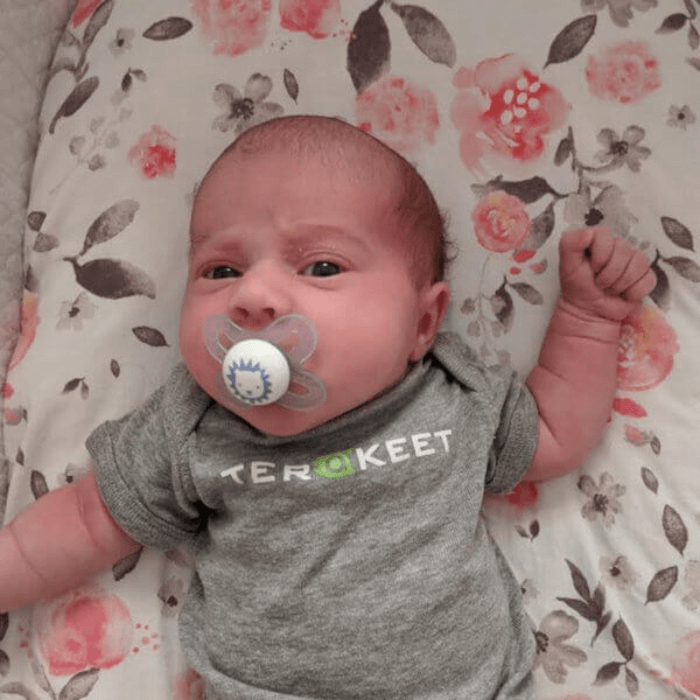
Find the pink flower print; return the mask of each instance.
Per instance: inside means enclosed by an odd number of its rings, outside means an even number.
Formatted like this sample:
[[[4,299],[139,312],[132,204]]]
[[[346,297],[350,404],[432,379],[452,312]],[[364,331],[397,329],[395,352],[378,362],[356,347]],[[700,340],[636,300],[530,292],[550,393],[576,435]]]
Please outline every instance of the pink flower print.
[[[521,200],[514,196],[499,190],[489,194],[479,201],[472,213],[472,219],[477,240],[485,248],[490,251],[502,253],[515,249],[523,242],[530,232],[531,226],[530,219]]]
[[[103,0],[79,0],[76,5],[71,15],[70,24],[75,28],[77,27],[90,17],[96,8],[100,5]]]
[[[533,482],[521,481],[511,492],[502,495],[486,494],[486,500],[492,512],[500,517],[507,517],[513,513],[526,511],[537,506],[539,499],[539,492],[537,484]]]
[[[37,295],[30,292],[25,292],[21,306],[21,310],[20,333],[11,358],[9,366],[10,370],[17,366],[25,356],[34,341],[36,334],[36,330],[39,322],[38,307],[39,300]]]
[[[176,161],[175,138],[168,132],[158,125],[154,125],[149,132],[142,135],[136,145],[132,147],[128,153],[128,160],[140,169],[143,175],[149,179],[154,179],[160,177],[170,177],[174,174],[176,167]]]
[[[605,50],[600,58],[590,57],[587,64],[585,74],[591,93],[597,97],[625,104],[636,101],[660,87],[661,83],[657,61],[651,54],[647,43],[642,41],[625,41],[614,45]]]
[[[38,634],[38,647],[52,674],[60,676],[72,675],[88,668],[108,669],[121,663],[130,651],[132,644],[133,626],[129,610],[120,598],[95,586],[81,589],[45,605],[38,606],[35,613],[35,623]]]
[[[700,630],[688,634],[675,645],[672,662],[671,675],[672,680],[691,694],[700,695]]]
[[[300,31],[308,33],[313,39],[322,39],[333,33],[341,19],[340,0],[280,0],[279,10],[282,27],[290,31]]]
[[[23,419],[26,419],[26,411],[21,407],[16,408],[5,408],[3,415],[3,419],[6,425],[11,426],[15,426],[20,424]]]
[[[545,137],[565,123],[570,107],[557,89],[543,82],[527,66],[523,60],[512,54],[481,61],[473,71],[464,67],[455,72],[453,83],[458,91],[451,106],[451,120],[460,133],[460,155],[466,167],[475,172],[484,172],[483,159],[489,156],[500,156],[510,160],[528,162],[540,156],[545,146]]]
[[[269,14],[271,9],[271,0],[192,0],[193,12],[199,21],[200,29],[206,39],[214,42],[214,55],[224,54],[233,57],[261,45],[267,35]]]
[[[539,495],[537,484],[533,482],[520,482],[513,491],[506,495],[504,497],[509,504],[514,507],[524,509],[532,507],[536,505],[538,501]]]
[[[3,412],[3,419],[6,425],[11,426],[19,424],[24,417],[25,414],[22,408],[12,408],[6,407]],[[15,393],[14,388],[10,383],[3,383],[1,395],[3,401],[6,401],[12,397]]]
[[[404,155],[414,153],[424,141],[433,144],[439,123],[436,97],[430,90],[404,78],[392,76],[384,76],[359,93],[356,98],[355,113],[359,128],[371,134],[390,147]]]
[[[621,338],[618,353],[617,388],[626,391],[642,391],[650,389],[664,381],[673,368],[674,356],[679,350],[676,333],[666,321],[662,312],[650,306],[642,306],[622,321]]]
[[[628,424],[624,426],[625,439],[632,444],[638,446],[646,445],[649,441],[647,434],[635,427]]]
[[[193,670],[189,669],[175,679],[175,687],[174,700],[203,700],[204,696],[204,684],[202,678]]]
[[[539,492],[538,485],[534,482],[528,482],[522,481],[511,492],[504,494],[496,494],[486,493],[484,501],[484,514],[489,522],[503,522],[508,521],[512,522],[517,532],[523,537],[534,539],[539,535],[540,527],[535,511],[539,504]],[[530,591],[530,595],[536,596],[536,592]],[[530,524],[525,524],[527,519]]]

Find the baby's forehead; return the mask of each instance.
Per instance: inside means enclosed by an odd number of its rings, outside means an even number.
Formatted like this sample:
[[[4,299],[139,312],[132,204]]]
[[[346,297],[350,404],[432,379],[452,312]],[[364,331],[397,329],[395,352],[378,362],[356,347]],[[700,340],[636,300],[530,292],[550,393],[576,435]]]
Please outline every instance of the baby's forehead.
[[[376,186],[383,185],[387,190],[392,189],[401,179],[401,170],[398,156],[385,147],[381,147],[373,140],[357,140],[347,136],[343,138],[324,141],[321,139],[312,147],[291,141],[286,142],[282,139],[256,148],[244,147],[227,149],[213,164],[205,177],[205,181],[213,174],[219,172],[230,172],[233,168],[261,164],[287,163],[291,160],[295,166],[301,172],[308,169],[327,168],[332,174],[341,175],[360,182],[370,179],[377,180]]]
[[[230,181],[242,175],[247,183],[255,175],[253,170],[276,174],[291,167],[298,178],[308,178],[312,188],[314,181],[341,181],[365,190],[369,189],[372,202],[385,204],[388,209],[396,209],[404,195],[403,173],[399,165],[384,153],[368,147],[356,149],[349,143],[343,147],[312,152],[299,152],[297,148],[277,144],[272,148],[239,151],[235,149],[227,149],[212,165],[200,183],[194,197],[193,208],[193,224],[200,212],[204,212],[210,204],[231,196]]]

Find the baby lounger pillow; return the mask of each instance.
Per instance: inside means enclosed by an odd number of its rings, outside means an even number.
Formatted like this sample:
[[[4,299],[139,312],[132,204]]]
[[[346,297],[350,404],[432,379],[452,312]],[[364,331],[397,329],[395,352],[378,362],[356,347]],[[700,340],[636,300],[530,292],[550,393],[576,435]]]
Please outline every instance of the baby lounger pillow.
[[[490,528],[520,580],[537,646],[535,681],[544,700],[667,699],[700,695],[700,472],[697,468],[700,362],[698,237],[700,34],[697,2],[585,0],[553,3],[547,0],[422,0],[416,4],[363,0],[150,0],[78,0],[49,73],[26,227],[22,327],[3,392],[6,450],[12,461],[7,516],[89,469],[84,439],[99,423],[126,413],[161,383],[178,360],[177,323],[187,264],[188,220],[194,191],[210,163],[241,131],[276,116],[308,113],[339,117],[374,135],[417,165],[447,215],[458,254],[450,270],[453,298],[447,326],[469,340],[487,363],[510,363],[524,376],[533,363],[557,292],[557,243],[563,231],[602,225],[646,252],[659,281],[649,300],[623,323],[617,394],[605,439],[577,473],[544,485],[525,484],[484,506]],[[28,697],[184,699],[201,697],[201,682],[183,663],[175,625],[191,572],[183,553],[142,551],[60,599],[10,614],[0,625],[0,692]]]

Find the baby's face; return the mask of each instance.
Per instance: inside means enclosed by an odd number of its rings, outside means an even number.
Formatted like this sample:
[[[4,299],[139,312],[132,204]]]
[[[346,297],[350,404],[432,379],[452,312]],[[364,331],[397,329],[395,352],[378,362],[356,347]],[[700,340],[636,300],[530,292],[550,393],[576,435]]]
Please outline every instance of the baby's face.
[[[409,363],[422,357],[429,343],[422,332],[423,293],[414,283],[406,259],[397,248],[400,235],[386,228],[394,225],[384,211],[391,194],[377,182],[359,179],[342,170],[281,154],[224,159],[206,179],[198,193],[192,220],[193,247],[188,281],[181,318],[180,339],[183,358],[198,384],[215,399],[227,405],[218,377],[221,370],[206,348],[203,332],[205,321],[213,315],[226,315],[244,329],[263,329],[279,316],[299,313],[312,321],[318,333],[316,351],[303,366],[321,379],[326,387],[327,401],[310,411],[298,412],[274,404],[243,410],[239,416],[258,429],[272,435],[291,435],[303,432],[360,405],[401,379]]]

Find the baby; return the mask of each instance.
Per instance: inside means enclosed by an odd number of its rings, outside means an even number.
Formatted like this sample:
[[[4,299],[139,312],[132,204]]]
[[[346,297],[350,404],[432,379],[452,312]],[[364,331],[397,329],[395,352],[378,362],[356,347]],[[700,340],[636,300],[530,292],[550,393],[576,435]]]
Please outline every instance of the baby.
[[[189,273],[181,318],[180,343],[184,362],[152,397],[127,417],[100,426],[87,441],[95,469],[89,477],[45,495],[0,532],[0,611],[60,594],[144,544],[164,549],[185,547],[194,555],[196,571],[179,623],[187,660],[204,678],[209,699],[475,700],[533,697],[531,669],[535,645],[521,605],[518,585],[479,517],[483,494],[509,492],[519,481],[551,479],[575,469],[600,439],[613,401],[620,322],[656,284],[645,256],[599,228],[564,234],[560,247],[561,291],[537,363],[523,387],[507,369],[486,369],[456,336],[437,334],[449,301],[443,221],[428,188],[409,163],[379,142],[337,119],[289,116],[249,129],[215,162],[199,188],[192,213]],[[257,390],[278,373],[260,369],[270,348],[285,360],[292,375],[280,399],[265,403]],[[256,389],[236,385],[235,372],[257,369],[264,380]],[[242,339],[258,341],[247,360],[230,360]]]

